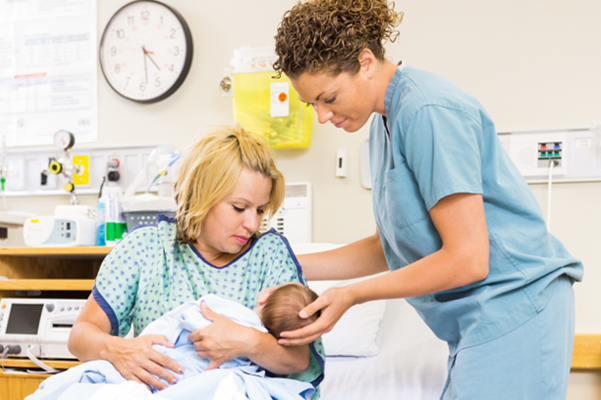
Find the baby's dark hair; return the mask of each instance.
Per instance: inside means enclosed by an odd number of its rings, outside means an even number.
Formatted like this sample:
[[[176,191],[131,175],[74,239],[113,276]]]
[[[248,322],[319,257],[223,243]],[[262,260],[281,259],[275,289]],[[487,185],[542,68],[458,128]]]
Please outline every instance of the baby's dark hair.
[[[269,332],[279,340],[281,332],[288,331],[292,331],[308,325],[317,319],[321,315],[319,311],[308,318],[304,319],[300,318],[298,314],[303,308],[317,299],[318,295],[308,287],[295,284],[288,284],[275,289],[269,296],[261,312],[262,322]]]
[[[305,73],[327,72],[335,76],[342,72],[356,73],[360,69],[359,54],[368,47],[379,61],[384,59],[384,42],[389,41],[394,42],[400,33],[395,29],[402,21],[403,13],[394,11],[394,3],[389,4],[387,0],[311,0],[300,1],[290,10],[285,13],[275,36],[275,49],[278,59],[273,66],[277,72],[286,74],[289,78],[294,79]]]

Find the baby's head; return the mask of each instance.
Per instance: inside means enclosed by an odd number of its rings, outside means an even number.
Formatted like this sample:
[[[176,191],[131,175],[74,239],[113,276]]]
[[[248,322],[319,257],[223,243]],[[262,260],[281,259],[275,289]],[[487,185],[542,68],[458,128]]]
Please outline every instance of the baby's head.
[[[299,312],[309,304],[317,299],[317,294],[307,287],[299,284],[288,284],[275,289],[269,296],[263,308],[259,312],[263,324],[270,333],[279,340],[281,332],[295,330],[310,324],[318,318],[321,313],[318,312],[308,318],[303,319],[298,316]]]

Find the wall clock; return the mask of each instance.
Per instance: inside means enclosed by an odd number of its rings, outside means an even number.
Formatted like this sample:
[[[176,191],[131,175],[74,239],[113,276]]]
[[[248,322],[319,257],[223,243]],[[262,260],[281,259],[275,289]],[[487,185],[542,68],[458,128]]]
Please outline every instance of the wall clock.
[[[193,43],[189,27],[181,15],[174,9],[158,1],[152,0],[138,0],[127,4],[118,10],[109,21],[102,36],[99,52],[101,69],[109,85],[120,95],[130,100],[141,103],[154,103],[169,97],[182,85],[190,69],[193,53]]]

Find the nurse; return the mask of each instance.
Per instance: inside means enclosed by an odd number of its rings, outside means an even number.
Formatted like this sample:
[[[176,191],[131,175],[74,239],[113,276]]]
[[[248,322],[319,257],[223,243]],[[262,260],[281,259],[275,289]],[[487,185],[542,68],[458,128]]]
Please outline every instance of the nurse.
[[[302,100],[315,108],[320,123],[329,122],[350,133],[359,130],[372,117],[369,139],[373,203],[377,232],[372,236],[333,251],[298,257],[308,280],[355,278],[385,271],[392,272],[345,287],[331,289],[299,314],[305,317],[321,309],[321,317],[305,328],[282,334],[281,345],[307,344],[329,331],[350,306],[378,299],[406,298],[438,337],[449,343],[448,379],[441,399],[565,399],[574,334],[574,305],[573,282],[582,280],[583,266],[547,231],[540,207],[522,177],[500,145],[492,120],[477,100],[438,75],[416,69],[405,61],[395,64],[385,59],[383,43],[399,36],[395,29],[404,16],[384,0],[312,0],[298,3],[284,15],[276,34],[277,71],[287,74]]]

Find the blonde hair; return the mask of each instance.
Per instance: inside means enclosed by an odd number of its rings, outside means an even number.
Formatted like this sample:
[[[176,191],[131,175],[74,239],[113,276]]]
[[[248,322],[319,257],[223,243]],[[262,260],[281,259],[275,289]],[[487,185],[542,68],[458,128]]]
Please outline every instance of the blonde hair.
[[[305,319],[300,318],[298,314],[302,309],[313,302],[318,298],[317,294],[308,287],[295,284],[288,284],[275,289],[269,296],[261,312],[261,319],[264,326],[276,339],[280,338],[281,332],[299,329],[315,321],[320,316],[320,311]]]
[[[360,65],[358,58],[360,53],[366,48],[370,49],[378,60],[383,60],[385,51],[383,43],[388,40],[394,43],[399,33],[394,28],[402,22],[403,13],[394,11],[394,3],[388,4],[387,0],[312,0],[308,1],[300,1],[290,10],[285,13],[275,36],[275,49],[278,59],[274,64],[274,69],[281,74],[283,72],[293,80],[306,72],[310,74],[323,71],[335,76],[342,72],[354,74],[359,71]]]
[[[269,202],[265,210],[267,216],[273,215],[279,208],[284,199],[285,187],[283,175],[276,167],[271,150],[262,139],[246,131],[238,124],[230,126],[219,126],[196,140],[189,149],[183,159],[175,188],[177,233],[177,240],[186,243],[194,243],[201,234],[203,222],[211,208],[234,190],[241,170],[245,167],[270,179],[272,184]]]

